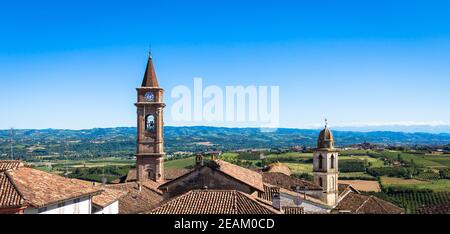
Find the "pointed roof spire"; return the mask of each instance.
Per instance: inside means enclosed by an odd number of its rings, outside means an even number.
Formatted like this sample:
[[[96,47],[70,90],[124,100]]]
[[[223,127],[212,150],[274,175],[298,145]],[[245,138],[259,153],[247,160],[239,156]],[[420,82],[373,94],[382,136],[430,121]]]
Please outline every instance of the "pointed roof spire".
[[[149,52],[149,56],[145,72],[142,84],[142,87],[159,87],[159,85],[157,79],[156,74],[152,60],[152,58],[151,49]]]

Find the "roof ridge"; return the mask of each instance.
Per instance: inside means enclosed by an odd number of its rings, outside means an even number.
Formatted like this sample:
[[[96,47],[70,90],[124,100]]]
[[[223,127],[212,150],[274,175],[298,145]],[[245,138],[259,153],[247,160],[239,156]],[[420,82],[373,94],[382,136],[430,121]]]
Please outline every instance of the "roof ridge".
[[[372,197],[368,196],[367,195],[367,199],[355,210],[355,213],[357,213],[359,209],[363,207],[370,199]]]
[[[373,201],[374,200],[385,212],[389,212],[388,211],[377,199],[375,199],[373,195],[370,195],[370,199],[371,197]]]
[[[26,199],[22,192],[21,192],[19,188],[12,177],[8,174],[9,170],[6,171],[2,173],[5,174],[8,180],[13,186],[14,188],[18,193],[27,205],[28,203],[29,205],[29,203],[28,199]]]

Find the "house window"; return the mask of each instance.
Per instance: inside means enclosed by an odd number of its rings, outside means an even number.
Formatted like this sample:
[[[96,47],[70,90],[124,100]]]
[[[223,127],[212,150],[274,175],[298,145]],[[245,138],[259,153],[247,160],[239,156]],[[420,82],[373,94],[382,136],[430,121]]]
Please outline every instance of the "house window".
[[[318,165],[319,163],[318,168],[321,169],[323,168],[323,156],[321,155],[320,154],[318,160],[319,158],[318,162],[319,160]]]
[[[331,169],[334,169],[335,167],[335,158],[333,154],[330,159],[331,161],[331,166],[330,164]]]
[[[319,186],[322,187],[323,185],[323,183],[322,178],[319,178]]]
[[[47,211],[47,207],[43,207],[38,209],[38,213],[42,213],[46,211]]]

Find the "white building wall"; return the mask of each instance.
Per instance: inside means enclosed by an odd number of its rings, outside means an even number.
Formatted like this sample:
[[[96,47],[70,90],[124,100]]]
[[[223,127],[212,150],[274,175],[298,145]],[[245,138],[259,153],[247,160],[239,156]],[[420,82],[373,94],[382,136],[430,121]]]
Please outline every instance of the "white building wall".
[[[46,211],[39,212],[39,209],[33,207],[29,207],[24,210],[25,215],[26,214],[91,214],[91,198],[92,197],[89,196],[80,198],[78,202],[75,202],[75,199],[65,201],[65,205],[61,207],[58,207],[58,204],[51,205],[46,207]]]
[[[104,208],[95,212],[94,214],[118,214],[119,212],[119,203],[120,202],[116,201],[115,202]]]
[[[313,203],[309,201],[305,201],[305,200],[300,198],[301,203],[299,203],[299,197],[295,197],[288,194],[281,193],[280,196],[281,207],[288,206],[292,207],[299,206],[304,208],[304,212],[309,213],[328,213],[330,209],[326,207]]]

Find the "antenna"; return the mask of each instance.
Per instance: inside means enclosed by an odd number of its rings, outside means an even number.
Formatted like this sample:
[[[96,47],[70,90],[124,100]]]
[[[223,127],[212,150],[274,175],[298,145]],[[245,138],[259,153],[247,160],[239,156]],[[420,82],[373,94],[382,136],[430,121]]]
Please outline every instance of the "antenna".
[[[11,127],[10,132],[10,159],[13,160],[14,160],[14,139],[15,131],[13,127]]]
[[[328,125],[328,120],[329,119],[325,118],[325,127],[329,126]]]

